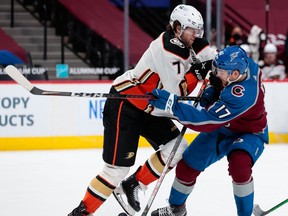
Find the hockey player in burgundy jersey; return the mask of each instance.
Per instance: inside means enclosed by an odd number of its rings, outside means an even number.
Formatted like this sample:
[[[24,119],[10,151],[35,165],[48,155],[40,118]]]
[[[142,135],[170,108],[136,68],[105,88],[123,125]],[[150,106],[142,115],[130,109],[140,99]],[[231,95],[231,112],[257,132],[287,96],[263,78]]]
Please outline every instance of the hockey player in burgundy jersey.
[[[138,198],[138,190],[158,179],[180,132],[171,119],[163,116],[165,112],[152,106],[147,100],[129,99],[107,99],[103,114],[104,136],[103,158],[104,162],[103,170],[92,179],[88,187],[85,195],[79,206],[72,211],[68,216],[80,216],[92,214],[100,207],[117,187],[117,193],[113,193],[118,200],[125,195],[130,205],[126,204],[129,214],[133,215],[136,211],[140,211],[140,204]],[[143,55],[136,66],[114,80],[110,93],[129,94],[146,94],[155,88],[164,89],[180,96],[184,96],[190,94],[196,86],[198,81],[205,77],[212,65],[212,60],[218,52],[210,47],[208,43],[203,37],[203,20],[201,15],[194,7],[187,5],[178,5],[171,14],[170,21],[166,31],[153,41]],[[135,162],[140,135],[144,137],[151,145],[156,150],[135,173],[122,182]],[[171,165],[171,169],[180,160],[184,151],[187,147],[187,142],[183,139]]]
[[[205,108],[198,108],[177,101],[177,96],[166,91],[155,89],[152,93],[158,98],[150,101],[153,106],[165,110],[181,123],[192,129],[201,132],[183,153],[183,159],[177,164],[176,175],[172,187],[169,199],[169,206],[155,210],[151,216],[182,216],[187,215],[185,204],[187,198],[192,191],[196,182],[197,176],[208,167],[225,156],[227,156],[229,166],[228,170],[232,180],[235,201],[237,208],[237,214],[240,216],[252,216],[254,189],[253,185],[252,168],[253,166],[264,150],[264,144],[268,142],[268,131],[264,101],[264,89],[261,79],[261,71],[256,63],[250,58],[248,58],[244,50],[237,46],[231,46],[220,51],[213,62],[214,72],[210,78],[210,84],[205,90],[202,97],[207,100],[200,102]]]

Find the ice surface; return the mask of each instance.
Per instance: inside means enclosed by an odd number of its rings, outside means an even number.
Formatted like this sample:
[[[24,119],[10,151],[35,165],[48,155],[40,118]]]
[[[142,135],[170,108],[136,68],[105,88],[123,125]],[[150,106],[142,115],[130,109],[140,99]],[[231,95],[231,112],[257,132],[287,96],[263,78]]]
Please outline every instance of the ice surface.
[[[96,176],[103,164],[101,157],[102,150],[98,149],[92,149],[88,150],[26,151],[0,152],[0,215],[7,216],[66,216],[73,208],[77,206],[82,198],[91,179]],[[236,215],[230,176],[228,176],[226,158],[223,159],[209,168],[199,176],[198,181],[194,190],[187,202],[188,216],[231,216]],[[264,153],[254,167],[253,173],[255,184],[255,203],[259,203],[263,210],[267,210],[275,205],[288,198],[288,144],[274,144],[266,147]],[[174,169],[165,178],[151,209],[153,209],[167,205],[167,199],[174,176]],[[97,216],[117,216],[122,210],[112,195],[108,200],[102,205],[94,215]],[[131,168],[131,173],[135,171],[139,165],[143,163],[149,155],[153,152],[152,148],[140,148],[138,152],[137,159],[135,166]],[[141,194],[142,208],[144,208],[152,190],[155,184],[151,184],[145,194]],[[269,215],[288,216],[288,203]]]

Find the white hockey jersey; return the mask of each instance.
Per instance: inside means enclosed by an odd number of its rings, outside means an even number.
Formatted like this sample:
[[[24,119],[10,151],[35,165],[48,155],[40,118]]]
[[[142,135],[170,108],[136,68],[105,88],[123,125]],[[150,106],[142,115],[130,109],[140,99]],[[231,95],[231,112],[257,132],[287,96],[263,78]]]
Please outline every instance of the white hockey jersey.
[[[202,38],[196,38],[191,49],[186,48],[184,44],[179,39],[175,38],[174,33],[168,30],[161,34],[158,38],[152,41],[148,49],[146,50],[137,64],[133,69],[127,71],[115,79],[113,83],[114,88],[121,94],[140,94],[142,95],[152,91],[155,88],[164,89],[179,96],[183,96],[191,93],[196,86],[198,81],[196,77],[194,76],[185,77],[186,72],[190,70],[191,64],[213,59],[217,53],[215,49],[210,48],[208,41]],[[136,107],[148,113],[159,115],[153,107],[145,100],[127,99]]]
[[[265,61],[262,60],[258,62],[258,64],[262,71],[262,79],[265,80],[283,80],[286,78],[285,67],[284,63],[280,60],[276,60],[275,63],[270,65],[265,62]]]

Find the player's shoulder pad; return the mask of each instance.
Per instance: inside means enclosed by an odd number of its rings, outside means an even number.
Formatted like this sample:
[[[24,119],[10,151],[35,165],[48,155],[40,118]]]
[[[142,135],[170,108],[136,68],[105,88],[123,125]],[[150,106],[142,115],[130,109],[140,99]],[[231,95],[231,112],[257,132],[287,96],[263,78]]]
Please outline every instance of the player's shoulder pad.
[[[181,41],[176,38],[175,37],[170,31],[166,31],[163,35],[163,46],[165,50],[178,56],[182,58],[186,59],[190,56],[190,52]]]
[[[205,47],[209,46],[209,42],[204,38],[195,38],[194,43],[193,41],[192,47],[196,54],[197,54],[202,51]]]

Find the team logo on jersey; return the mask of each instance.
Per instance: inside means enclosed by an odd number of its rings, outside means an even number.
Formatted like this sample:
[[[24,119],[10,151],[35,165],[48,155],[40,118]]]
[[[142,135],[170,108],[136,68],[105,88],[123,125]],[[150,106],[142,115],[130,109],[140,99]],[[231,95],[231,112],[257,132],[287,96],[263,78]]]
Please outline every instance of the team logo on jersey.
[[[133,152],[128,152],[126,155],[125,159],[130,159],[134,157],[135,153]]]
[[[238,143],[240,143],[244,141],[242,138],[237,138],[233,143],[233,144]]]
[[[231,91],[232,95],[238,97],[242,97],[244,95],[243,91],[244,93],[245,89],[243,86],[239,85],[236,85],[232,87]]]
[[[181,48],[185,48],[184,44],[176,38],[174,38],[170,40],[171,43],[180,47]]]

